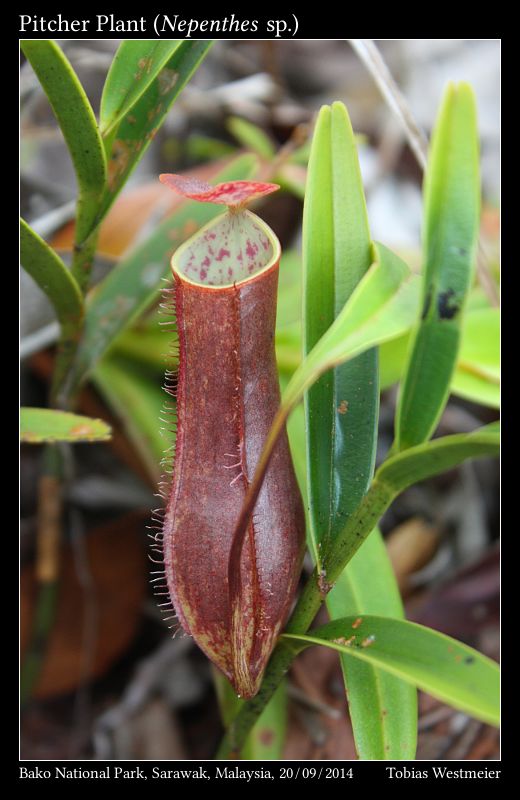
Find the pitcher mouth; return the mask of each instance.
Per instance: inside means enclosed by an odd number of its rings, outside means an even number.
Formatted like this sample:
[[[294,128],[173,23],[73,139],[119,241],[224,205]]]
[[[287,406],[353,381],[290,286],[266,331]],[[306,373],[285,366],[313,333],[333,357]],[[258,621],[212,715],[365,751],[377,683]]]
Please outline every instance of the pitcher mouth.
[[[245,210],[231,210],[209,222],[177,249],[172,258],[171,264],[173,272],[179,275],[183,280],[199,286],[218,289],[233,287],[259,275],[267,270],[279,261],[281,249],[279,241],[270,228],[252,212]]]

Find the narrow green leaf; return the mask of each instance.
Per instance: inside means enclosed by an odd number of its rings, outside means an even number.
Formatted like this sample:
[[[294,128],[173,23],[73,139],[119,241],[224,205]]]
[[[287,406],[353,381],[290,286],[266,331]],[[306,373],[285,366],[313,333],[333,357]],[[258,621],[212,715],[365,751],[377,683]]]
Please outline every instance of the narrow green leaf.
[[[477,306],[466,311],[462,325],[461,341],[457,364],[451,380],[450,392],[455,395],[494,408],[500,407],[500,311],[495,308]],[[405,369],[410,336],[406,335],[383,344],[380,349],[380,379],[382,389],[387,388],[399,380]]]
[[[154,319],[154,325],[138,326],[124,331],[117,336],[110,349],[111,355],[124,357],[132,360],[149,369],[159,373],[164,373],[165,369],[175,369],[178,363],[177,355],[169,355],[169,349],[175,350],[175,346],[178,340],[176,332],[172,331],[171,336],[165,337],[164,332],[160,327],[158,321]]]
[[[372,247],[355,140],[346,108],[341,102],[321,108],[314,134],[308,172],[303,224],[304,355],[311,351],[339,315],[357,285],[372,264]],[[379,398],[377,352],[373,349],[323,375],[308,391],[305,397],[308,479],[311,531],[319,547],[326,548],[365,493],[372,477],[375,457]]]
[[[121,420],[128,436],[147,468],[153,480],[158,481],[164,471],[160,463],[163,457],[168,456],[167,448],[171,446],[174,437],[167,424],[160,421],[166,396],[159,381],[152,379],[130,359],[125,359],[112,355],[106,357],[99,362],[92,376],[95,385],[111,409]]]
[[[465,314],[462,330],[462,339],[459,354],[458,366],[468,365],[469,369],[479,370],[482,375],[487,377],[492,381],[498,382],[500,377],[500,310],[496,308],[479,308]]]
[[[413,484],[450,469],[470,458],[488,455],[493,456],[498,455],[500,440],[500,431],[497,424],[493,423],[468,434],[458,434],[439,438],[414,447],[387,459],[376,472],[375,479],[378,483],[383,484],[396,494]]]
[[[173,103],[211,47],[212,41],[196,40],[184,40],[179,44],[143,93],[136,100],[130,109],[110,131],[105,133],[105,146],[108,157],[108,177],[107,188],[102,199],[98,222],[103,218],[131,173],[145,152]]]
[[[465,365],[459,364],[454,372],[451,384],[451,391],[454,395],[491,408],[499,409],[501,400],[500,387],[498,382],[481,373],[470,365]]]
[[[350,658],[342,653],[340,657],[348,694],[349,708],[358,755],[363,760],[381,760],[385,759],[404,760],[414,758],[417,732],[417,702],[416,691],[407,683],[372,664]],[[379,530],[375,529],[341,574],[327,598],[327,606],[332,619],[338,619],[350,615],[373,614],[403,618],[402,602],[394,573],[387,554],[385,545]]]
[[[497,423],[493,423],[468,434],[459,434],[440,438],[409,449],[387,459],[377,470],[369,491],[334,542],[324,562],[324,577],[332,585],[398,494],[413,484],[446,471],[471,458],[494,456],[499,454],[499,427]]]
[[[417,307],[419,286],[419,278],[412,275],[404,262],[381,244],[373,244],[374,263],[358,284],[345,306],[296,371],[286,391],[282,407],[296,402],[315,382],[319,377],[330,369],[354,358],[361,353],[383,342],[399,336],[409,328]]]
[[[377,616],[365,616],[361,619],[351,616],[330,623],[312,631],[312,635],[284,634],[281,638],[286,643],[293,643],[296,651],[315,644],[324,644],[351,658],[355,658],[383,669],[476,718],[493,725],[499,725],[499,665],[472,648],[438,632],[412,622]]]
[[[24,220],[20,218],[20,257],[22,265],[50,300],[62,329],[62,339],[74,339],[80,328],[84,309],[82,296],[76,281],[58,255]]]
[[[76,243],[82,243],[93,228],[107,179],[107,168],[104,148],[97,126],[96,119],[88,99],[73,69],[58,45],[54,41],[33,39],[20,42],[22,49],[34,70],[48,98],[61,129],[72,159],[78,183],[78,200],[75,231]]]
[[[266,160],[270,160],[274,158],[276,152],[273,144],[271,140],[263,130],[249,121],[239,117],[232,117],[227,120],[227,128],[242,146],[250,149]]]
[[[106,423],[100,420],[52,409],[23,407],[20,411],[20,437],[22,442],[34,444],[62,441],[75,442],[88,442],[105,441],[111,439],[111,429]]]
[[[421,315],[413,330],[407,365],[396,412],[396,450],[402,450],[427,440],[435,429],[448,397],[451,379],[457,358],[464,307],[475,259],[479,222],[480,199],[477,120],[474,96],[469,84],[448,85],[434,132],[424,186],[425,210],[423,252],[424,264]]]
[[[120,122],[122,117],[129,112],[132,107],[150,86],[179,45],[181,41],[171,40],[124,40],[120,45],[113,60],[104,85],[100,108],[100,127],[103,137],[107,135],[111,129]]]
[[[116,266],[96,288],[89,299],[84,332],[71,375],[71,385],[77,388],[112,343],[116,336],[160,296],[159,291],[162,286],[161,279],[170,277],[170,257],[182,241],[220,212],[217,206],[193,202],[186,202],[157,228],[149,238],[120,260]],[[216,175],[215,182],[248,178],[257,161],[251,156],[241,156]]]
[[[372,262],[371,240],[355,139],[347,111],[340,102],[323,108],[318,118],[310,155],[304,209],[303,241],[304,307],[304,351],[308,353],[334,321]],[[377,436],[379,398],[377,350],[373,349],[334,369],[320,378],[305,395],[310,532],[320,565],[320,555],[341,529],[368,489],[373,474]],[[364,759],[413,758],[418,704],[413,689],[376,668],[341,657],[354,735],[359,756]],[[387,613],[403,616],[400,597],[384,545],[377,531],[340,577],[327,599],[327,608],[332,619],[356,612]],[[402,750],[402,742],[408,742],[408,750]]]
[[[382,342],[402,334],[409,326],[414,316],[418,295],[418,279],[412,276],[404,262],[381,245],[373,245],[375,262],[360,282],[337,318],[293,375],[283,395],[280,407],[273,421],[236,524],[234,535],[234,548],[240,548],[273,451],[287,419],[306,391],[326,371],[347,361]]]

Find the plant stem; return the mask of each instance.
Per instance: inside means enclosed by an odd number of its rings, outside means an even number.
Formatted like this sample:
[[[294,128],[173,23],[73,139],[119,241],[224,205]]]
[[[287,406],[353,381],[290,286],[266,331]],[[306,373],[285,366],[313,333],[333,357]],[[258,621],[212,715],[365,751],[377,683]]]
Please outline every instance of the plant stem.
[[[62,329],[58,343],[50,397],[50,406],[64,410],[69,410],[72,403],[73,386],[72,381],[72,364],[81,339],[84,321],[78,324],[73,337]],[[99,225],[84,242],[74,244],[71,272],[78,284],[83,295],[88,291],[91,273],[99,235]]]
[[[332,544],[330,551],[324,555],[324,568],[320,573],[315,569],[305,585],[285,630],[288,633],[306,633],[313,621],[322,603],[347,564],[376,525],[379,519],[395,497],[395,492],[385,485],[375,480],[357,510],[350,518],[345,527]],[[268,664],[260,690],[257,695],[245,703],[234,720],[217,753],[216,759],[235,758],[243,746],[248,734],[280,683],[296,654],[290,645],[283,641],[279,641]]]
[[[74,244],[71,272],[73,276],[76,280],[84,296],[88,290],[94,257],[96,252],[97,242],[99,234],[99,224],[86,239],[79,243],[76,240]]]
[[[34,609],[32,627],[29,645],[22,663],[20,688],[22,705],[26,704],[39,677],[44,660],[49,636],[54,620],[58,589],[61,530],[63,462],[59,445],[47,445],[44,452],[44,468],[39,482],[37,550],[35,571],[38,588]]]

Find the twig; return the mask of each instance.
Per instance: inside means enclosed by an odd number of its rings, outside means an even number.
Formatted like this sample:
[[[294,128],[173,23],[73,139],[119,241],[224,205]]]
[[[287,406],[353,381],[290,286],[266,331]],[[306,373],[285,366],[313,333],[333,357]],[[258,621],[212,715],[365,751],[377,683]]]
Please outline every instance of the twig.
[[[416,122],[405,98],[398,87],[373,40],[367,39],[348,39],[351,45],[372,76],[387,103],[403,124],[405,134],[411,148],[420,166],[424,170],[427,162],[428,146],[427,136]]]
[[[321,713],[330,718],[335,719],[340,719],[343,717],[341,710],[329,705],[322,701],[311,697],[304,691],[293,684],[288,684],[288,694],[290,698],[305,706],[313,711]]]
[[[396,115],[402,124],[409,145],[423,171],[426,169],[428,149],[428,139],[422,128],[418,125],[404,96],[393,78],[380,52],[372,40],[368,39],[347,39],[370,73],[388,105]],[[477,273],[479,281],[492,306],[499,307],[499,298],[497,288],[490,274],[486,255],[482,243],[479,238],[477,258]]]
[[[113,756],[111,738],[115,731],[123,725],[142,708],[152,693],[156,689],[161,677],[172,664],[185,654],[191,646],[191,639],[180,639],[173,640],[167,639],[154,653],[139,664],[131,681],[125,690],[120,702],[110,708],[97,719],[94,728],[94,745],[96,756],[100,758],[109,758]]]

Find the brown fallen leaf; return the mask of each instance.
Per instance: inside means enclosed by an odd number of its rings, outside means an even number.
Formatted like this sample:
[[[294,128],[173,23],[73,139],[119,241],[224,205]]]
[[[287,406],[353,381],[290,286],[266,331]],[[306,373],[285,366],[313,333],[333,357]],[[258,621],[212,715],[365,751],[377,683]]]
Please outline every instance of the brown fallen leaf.
[[[386,541],[388,553],[402,593],[407,594],[409,587],[409,577],[428,564],[435,554],[439,545],[441,533],[439,528],[428,524],[422,517],[413,517],[392,530]]]
[[[91,680],[104,674],[115,660],[122,655],[136,634],[146,593],[147,565],[142,530],[148,519],[146,512],[132,512],[87,534],[85,540],[86,556],[91,577],[96,628],[93,652],[85,654],[83,650],[83,622],[87,601],[77,573],[74,554],[70,543],[63,547],[56,616],[50,637],[41,673],[34,692],[36,698],[46,698],[71,691],[78,687],[82,679]],[[28,644],[36,597],[37,586],[34,565],[30,564],[23,569],[21,577],[21,633],[20,638],[22,657]],[[87,674],[82,675],[86,662],[89,666]]]

